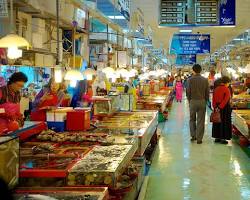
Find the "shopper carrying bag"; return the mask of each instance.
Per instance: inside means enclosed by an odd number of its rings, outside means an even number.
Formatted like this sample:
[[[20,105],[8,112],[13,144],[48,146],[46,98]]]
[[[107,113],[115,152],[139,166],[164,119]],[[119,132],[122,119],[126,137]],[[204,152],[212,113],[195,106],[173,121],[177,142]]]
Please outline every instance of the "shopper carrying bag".
[[[212,123],[213,121],[212,133],[212,137],[215,138],[215,142],[217,143],[228,144],[227,140],[230,140],[232,137],[232,132],[231,113],[232,109],[231,111],[230,101],[231,95],[229,87],[230,79],[225,76],[221,78],[221,82],[219,86],[214,90],[213,99],[213,105],[214,111],[210,119]]]
[[[216,107],[212,113],[211,112],[210,118],[210,122],[215,123],[221,123],[221,117],[220,110],[217,106],[217,109]]]

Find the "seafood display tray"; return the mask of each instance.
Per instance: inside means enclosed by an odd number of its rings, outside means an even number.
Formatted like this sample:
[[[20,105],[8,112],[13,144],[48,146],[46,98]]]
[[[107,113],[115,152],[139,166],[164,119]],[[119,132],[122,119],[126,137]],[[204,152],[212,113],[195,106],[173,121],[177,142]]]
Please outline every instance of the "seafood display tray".
[[[241,133],[243,135],[249,139],[250,139],[250,110],[234,110],[232,116],[233,116],[232,121],[233,124]]]
[[[115,187],[118,179],[130,162],[134,155],[136,151],[136,146],[130,145],[112,145],[110,146],[97,146],[93,148],[91,152],[88,153],[85,157],[80,160],[69,170],[68,181],[68,185],[71,186],[84,185],[88,186],[93,185],[106,185],[110,187]]]
[[[108,188],[104,187],[97,187],[99,188],[91,187],[54,187],[52,188],[48,187],[44,187],[42,188],[18,188],[15,192],[14,196],[14,200],[24,200],[26,199],[39,200],[43,199],[64,200],[108,200]]]

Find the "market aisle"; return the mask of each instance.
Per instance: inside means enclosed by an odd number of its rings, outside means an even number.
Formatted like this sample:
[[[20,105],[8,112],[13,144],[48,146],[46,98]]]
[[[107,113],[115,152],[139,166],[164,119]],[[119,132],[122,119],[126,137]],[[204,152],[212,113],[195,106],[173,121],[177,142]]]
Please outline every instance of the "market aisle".
[[[147,191],[146,200],[217,200],[221,199],[234,200],[250,200],[250,160],[240,148],[237,144],[230,144],[227,146],[219,144],[214,144],[211,138],[211,124],[206,119],[207,126],[206,133],[202,145],[190,142],[189,129],[188,123],[189,115],[187,100],[182,103],[174,103],[173,107],[170,113],[169,121],[166,123],[151,167],[149,175],[150,176]]]

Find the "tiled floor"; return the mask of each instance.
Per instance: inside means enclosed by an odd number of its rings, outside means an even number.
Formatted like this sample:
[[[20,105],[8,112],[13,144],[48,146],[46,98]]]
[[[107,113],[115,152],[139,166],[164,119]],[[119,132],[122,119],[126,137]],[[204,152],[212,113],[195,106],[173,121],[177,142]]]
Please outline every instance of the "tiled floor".
[[[211,137],[211,126],[207,116],[206,125],[206,131],[202,145],[190,142],[189,129],[189,114],[188,105],[185,100],[183,103],[174,103],[169,119],[165,124],[162,133],[149,174],[149,180],[146,197],[146,200],[250,200],[250,160],[237,144],[230,143],[229,145],[215,144]]]

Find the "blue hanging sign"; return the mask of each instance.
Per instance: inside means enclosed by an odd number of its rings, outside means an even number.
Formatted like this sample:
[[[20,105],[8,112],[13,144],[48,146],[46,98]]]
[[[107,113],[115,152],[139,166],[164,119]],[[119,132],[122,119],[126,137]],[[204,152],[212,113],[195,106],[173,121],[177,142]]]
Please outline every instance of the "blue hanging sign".
[[[192,65],[196,63],[196,55],[177,55],[176,61],[176,65]]]
[[[232,26],[236,25],[236,1],[234,0],[221,0],[220,3],[220,26]]]
[[[118,0],[118,9],[123,16],[124,16],[126,20],[130,21],[130,1],[128,0]]]
[[[189,54],[187,55],[196,54],[206,54],[210,53],[210,34],[174,34],[174,35],[172,39],[170,51],[170,54]]]

